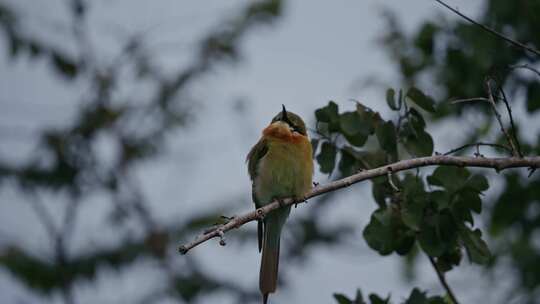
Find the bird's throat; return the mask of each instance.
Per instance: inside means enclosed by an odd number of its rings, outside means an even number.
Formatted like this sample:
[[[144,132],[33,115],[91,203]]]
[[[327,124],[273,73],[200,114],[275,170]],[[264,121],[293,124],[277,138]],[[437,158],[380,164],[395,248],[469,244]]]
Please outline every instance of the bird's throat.
[[[263,130],[263,136],[270,139],[278,140],[296,144],[300,143],[308,139],[307,137],[299,133],[291,131],[289,126],[285,123],[281,122],[277,122],[271,124]]]

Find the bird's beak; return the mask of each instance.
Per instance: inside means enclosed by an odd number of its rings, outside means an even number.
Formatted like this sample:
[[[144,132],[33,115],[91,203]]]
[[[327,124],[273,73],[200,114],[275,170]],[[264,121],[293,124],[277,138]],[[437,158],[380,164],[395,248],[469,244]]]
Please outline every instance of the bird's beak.
[[[282,114],[281,118],[282,118],[281,120],[288,123],[289,121],[289,120],[287,116],[287,112],[285,107],[282,103]]]

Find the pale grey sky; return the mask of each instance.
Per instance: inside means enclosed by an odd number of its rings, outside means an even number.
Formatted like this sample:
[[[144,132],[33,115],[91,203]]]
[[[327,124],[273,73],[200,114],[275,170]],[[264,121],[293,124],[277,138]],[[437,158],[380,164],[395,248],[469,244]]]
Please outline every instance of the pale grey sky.
[[[352,89],[355,81],[376,76],[389,85],[396,85],[398,80],[387,56],[376,40],[385,31],[379,8],[391,7],[400,18],[407,30],[412,30],[423,20],[441,14],[454,18],[433,1],[425,0],[336,0],[298,0],[286,2],[285,15],[274,26],[260,28],[250,33],[242,43],[243,61],[237,67],[224,66],[200,83],[193,93],[200,102],[197,119],[189,129],[179,131],[169,138],[167,153],[157,161],[140,167],[139,175],[154,211],[162,221],[181,221],[188,214],[215,207],[224,197],[249,201],[251,189],[244,160],[248,150],[256,142],[261,130],[283,104],[312,123],[314,110],[332,99],[345,108],[352,108],[351,97],[360,100],[376,110],[384,111],[384,90],[379,88]],[[289,275],[289,287],[272,296],[272,303],[333,303],[332,292],[352,294],[358,286],[366,293],[392,294],[394,300],[402,300],[413,286],[403,280],[400,257],[381,257],[366,246],[360,234],[375,207],[368,184],[346,189],[327,217],[327,222],[350,221],[355,223],[357,232],[350,245],[339,250],[320,248],[305,265],[299,266],[282,261],[282,273]],[[247,1],[92,0],[89,22],[92,26],[92,38],[99,46],[100,60],[106,60],[118,50],[117,38],[130,33],[144,31],[165,67],[189,62],[196,38]],[[84,95],[84,82],[72,84],[51,77],[46,62],[11,61],[6,54],[5,41],[0,39],[0,128],[0,155],[18,161],[33,148],[32,132],[42,125],[64,125],[75,111],[74,97]],[[147,293],[164,278],[151,263],[142,262],[124,271],[104,270],[95,281],[78,284],[76,294],[81,303],[125,303]],[[232,240],[225,248],[211,241],[190,253],[207,270],[246,286],[256,286],[260,258],[254,246],[237,245]],[[45,236],[31,211],[12,190],[3,188],[0,194],[0,245],[15,238],[36,252],[46,254],[50,249]],[[77,230],[73,253],[90,247],[111,245],[116,241],[100,223],[108,207],[103,197],[95,196],[83,211],[85,215]],[[30,29],[47,24],[52,28],[67,21],[63,1],[6,0],[27,14]],[[464,303],[475,303],[479,295],[485,295],[480,283],[473,288],[466,283],[482,275],[480,267],[465,267],[449,275],[450,283],[460,287],[455,290]],[[0,293],[7,303],[30,303],[39,301],[3,269],[0,273]],[[435,292],[441,292],[436,276],[424,261],[417,286]],[[482,1],[448,0],[452,5],[473,16],[478,12]],[[441,130],[446,141],[436,140],[436,150],[442,151],[450,147],[457,136]],[[238,124],[238,114],[232,108],[239,98],[246,101],[245,123]],[[145,94],[144,89],[128,82],[123,88],[125,94]],[[59,30],[46,38],[56,42],[64,36]],[[216,296],[200,303],[230,303]],[[317,173],[315,179],[324,183],[327,178]],[[304,212],[308,206],[294,210],[293,215]],[[107,139],[103,139],[103,153],[107,154]],[[60,297],[54,296],[50,303],[61,303]],[[251,202],[238,211],[252,209]],[[61,207],[57,205],[55,212],[59,218]],[[284,237],[290,237],[285,228]]]

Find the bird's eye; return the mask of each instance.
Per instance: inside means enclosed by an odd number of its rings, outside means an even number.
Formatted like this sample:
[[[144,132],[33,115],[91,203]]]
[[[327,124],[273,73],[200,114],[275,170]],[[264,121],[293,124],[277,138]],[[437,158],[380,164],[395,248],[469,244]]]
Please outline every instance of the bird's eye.
[[[298,127],[293,125],[292,127],[291,125],[291,131],[299,133],[301,133],[299,128]]]

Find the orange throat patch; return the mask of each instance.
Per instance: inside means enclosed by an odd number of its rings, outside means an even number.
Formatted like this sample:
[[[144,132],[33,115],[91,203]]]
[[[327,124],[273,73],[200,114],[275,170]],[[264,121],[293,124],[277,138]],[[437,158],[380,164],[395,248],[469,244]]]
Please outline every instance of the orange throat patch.
[[[263,130],[263,136],[270,138],[277,139],[283,141],[297,144],[308,139],[306,138],[308,137],[296,132],[292,132],[288,124],[281,122],[276,122],[271,124]]]

